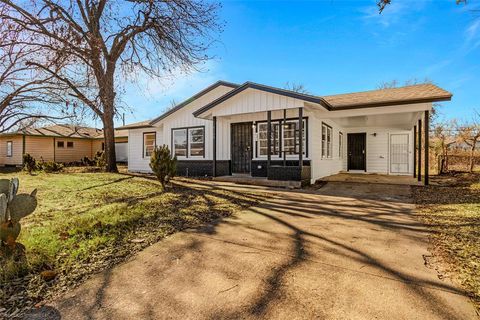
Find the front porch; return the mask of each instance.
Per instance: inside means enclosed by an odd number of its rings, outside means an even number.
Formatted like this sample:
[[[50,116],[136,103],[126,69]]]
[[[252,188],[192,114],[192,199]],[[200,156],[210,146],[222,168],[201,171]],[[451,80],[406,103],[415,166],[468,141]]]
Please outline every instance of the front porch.
[[[318,182],[338,182],[355,183],[378,184],[403,185],[420,185],[423,184],[415,178],[409,175],[405,175],[401,176],[397,175],[377,174],[371,173],[352,173],[343,172],[336,174],[332,175],[319,179]]]
[[[221,176],[213,177],[213,181],[228,182],[239,184],[245,184],[249,185],[270,187],[285,188],[293,188],[297,189],[302,187],[302,181],[286,180],[273,180],[266,177],[256,177],[246,174],[235,174],[233,175]]]

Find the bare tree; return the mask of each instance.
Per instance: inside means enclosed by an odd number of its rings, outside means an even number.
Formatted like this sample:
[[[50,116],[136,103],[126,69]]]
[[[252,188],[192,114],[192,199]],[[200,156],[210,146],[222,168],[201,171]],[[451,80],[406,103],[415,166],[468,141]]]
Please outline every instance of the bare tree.
[[[292,82],[293,83],[288,82],[284,84],[284,89],[295,92],[305,94],[310,94],[310,92],[306,89],[305,85]]]
[[[468,168],[469,172],[473,172],[475,161],[475,153],[477,145],[480,143],[480,111],[475,110],[473,115],[471,121],[464,123],[458,127],[457,131],[459,132],[459,136],[462,142],[463,142],[470,147],[469,167]]]
[[[77,100],[92,110],[94,114],[102,120],[105,137],[105,148],[107,163],[107,171],[117,172],[114,143],[114,118],[118,111],[119,87],[131,74],[142,72],[154,77],[159,77],[177,68],[187,71],[209,58],[206,53],[212,42],[211,32],[220,30],[221,26],[217,22],[217,14],[218,4],[196,0],[133,0],[120,2],[104,0],[58,0],[20,1],[0,0],[4,7],[0,19],[9,23],[24,33],[25,44],[40,49],[40,53],[30,60],[30,65],[50,75],[60,84],[67,87],[65,94]]]
[[[64,101],[53,95],[47,94],[51,88],[50,77],[39,74],[33,68],[26,65],[28,58],[32,53],[29,47],[24,45],[12,44],[6,45],[3,36],[7,31],[10,32],[10,37],[14,39],[12,30],[7,30],[3,24],[0,28],[0,37],[2,45],[0,45],[0,132],[5,132],[14,129],[21,129],[38,121],[47,119],[54,120],[64,119],[69,116],[65,115],[62,116],[60,111],[67,112],[66,108],[57,108]],[[48,112],[44,111],[46,106],[55,104],[55,112]]]
[[[456,134],[457,121],[453,119],[454,120],[440,122],[436,123],[432,130],[432,146],[435,151],[435,156],[439,159],[438,168],[438,173],[444,173],[448,171],[448,161],[449,151],[454,144],[459,140]]]

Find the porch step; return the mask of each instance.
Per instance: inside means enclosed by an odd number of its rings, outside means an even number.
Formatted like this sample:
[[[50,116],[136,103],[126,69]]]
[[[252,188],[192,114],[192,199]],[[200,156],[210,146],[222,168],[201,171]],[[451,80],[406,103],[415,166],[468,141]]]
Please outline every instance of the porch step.
[[[267,178],[263,177],[239,176],[221,176],[212,178],[215,181],[226,182],[230,182],[240,184],[246,184],[260,186],[274,187],[285,188],[301,188],[301,181],[290,181],[268,180]]]

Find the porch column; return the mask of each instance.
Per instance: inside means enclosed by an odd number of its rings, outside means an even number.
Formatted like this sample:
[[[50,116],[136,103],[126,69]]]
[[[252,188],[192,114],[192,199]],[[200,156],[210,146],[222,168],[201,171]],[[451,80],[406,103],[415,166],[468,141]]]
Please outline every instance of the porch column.
[[[416,125],[414,125],[413,130],[413,150],[414,148],[413,157],[413,177],[416,178],[416,168],[417,150],[417,129]]]
[[[425,166],[424,177],[424,182],[425,186],[429,186],[429,111],[425,110],[424,128],[425,158],[424,162]]]
[[[286,127],[287,115],[287,111],[285,108],[283,111],[283,121],[282,126],[279,131],[279,134],[283,135],[281,136],[280,137],[280,141],[283,141],[284,137],[284,134],[283,134]],[[283,165],[285,168],[286,164],[286,153],[280,142],[280,147],[282,151],[283,155]]]
[[[422,121],[420,118],[418,121],[418,165],[417,178],[420,183],[421,181],[421,175],[422,157],[422,153],[421,155],[422,149],[422,134],[421,136]]]
[[[267,178],[270,169],[271,161],[271,111],[267,111]]]
[[[216,177],[217,169],[216,171],[217,149],[216,137],[217,133],[217,120],[215,115],[213,118],[213,156],[212,175],[214,177]]]
[[[299,168],[301,169],[303,166],[303,109],[301,106],[298,110],[299,124]]]

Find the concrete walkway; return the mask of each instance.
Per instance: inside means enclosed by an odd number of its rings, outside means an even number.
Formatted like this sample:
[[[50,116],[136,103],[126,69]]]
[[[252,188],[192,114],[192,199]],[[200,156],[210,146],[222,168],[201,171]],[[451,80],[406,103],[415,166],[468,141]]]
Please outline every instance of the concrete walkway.
[[[262,204],[212,226],[177,234],[146,249],[132,260],[113,269],[97,275],[59,301],[52,304],[51,309],[63,319],[338,319],[476,319],[474,308],[462,292],[449,282],[439,279],[435,271],[425,266],[424,257],[428,256],[425,229],[413,216],[409,187],[368,184],[346,184],[329,183],[320,190],[311,192],[285,191],[270,191]],[[202,181],[197,184],[203,188],[223,187],[239,192],[248,187]]]

